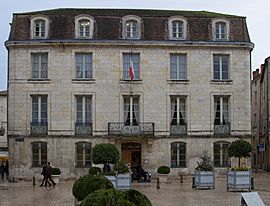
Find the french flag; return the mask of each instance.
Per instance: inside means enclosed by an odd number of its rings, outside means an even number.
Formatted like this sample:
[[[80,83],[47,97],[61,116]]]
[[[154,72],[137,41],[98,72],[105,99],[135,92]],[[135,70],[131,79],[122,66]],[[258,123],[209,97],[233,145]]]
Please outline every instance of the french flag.
[[[129,75],[131,80],[135,79],[134,78],[134,69],[133,60],[131,56],[130,61]]]

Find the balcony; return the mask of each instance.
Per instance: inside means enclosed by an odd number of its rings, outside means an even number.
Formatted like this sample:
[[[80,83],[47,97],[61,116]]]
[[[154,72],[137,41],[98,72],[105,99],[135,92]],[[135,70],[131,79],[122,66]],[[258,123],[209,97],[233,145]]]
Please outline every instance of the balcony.
[[[40,135],[47,134],[48,131],[47,122],[31,122],[31,134]]]
[[[108,125],[108,133],[109,135],[126,136],[154,136],[154,123],[152,122],[141,122],[137,124],[139,125],[125,125],[125,123],[123,122],[109,122]]]
[[[225,134],[230,134],[230,123],[226,123],[225,125],[214,125],[214,133],[217,134],[222,134],[220,135]]]
[[[92,123],[75,123],[75,135],[92,135]]]
[[[177,124],[175,125],[170,125],[170,135],[186,135],[187,133],[187,125],[183,125]]]

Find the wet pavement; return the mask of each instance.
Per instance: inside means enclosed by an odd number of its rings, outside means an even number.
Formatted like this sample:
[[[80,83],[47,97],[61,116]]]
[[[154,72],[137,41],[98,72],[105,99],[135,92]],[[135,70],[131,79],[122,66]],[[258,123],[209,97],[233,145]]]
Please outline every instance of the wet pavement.
[[[168,183],[164,183],[160,185],[160,189],[156,189],[156,182],[155,178],[151,183],[140,183],[134,182],[132,186],[135,189],[139,190],[149,198],[154,206],[217,206],[236,206],[240,205],[241,199],[241,191],[237,192],[227,191],[226,186],[226,177],[216,177],[216,189],[195,189],[191,188],[192,180],[191,176],[185,176],[182,183],[180,182],[180,178],[170,178]],[[39,184],[33,186],[31,181],[23,181],[16,183],[11,183],[0,180],[0,206],[58,206],[75,206],[75,200],[72,194],[72,189],[73,181],[61,181],[59,185],[48,187],[40,187]],[[255,188],[252,192],[258,192],[263,201],[266,206],[270,206],[270,173],[258,172],[260,173],[254,174],[254,184]]]

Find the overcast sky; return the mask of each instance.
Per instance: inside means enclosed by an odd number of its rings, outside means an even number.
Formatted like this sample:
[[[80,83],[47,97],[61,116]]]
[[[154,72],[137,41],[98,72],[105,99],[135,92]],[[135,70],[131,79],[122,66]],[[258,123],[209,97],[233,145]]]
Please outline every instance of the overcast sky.
[[[10,30],[9,24],[12,19],[12,14],[16,13],[41,10],[59,8],[130,8],[153,9],[163,9],[186,10],[203,10],[238,15],[247,17],[247,23],[251,40],[256,45],[252,53],[252,68],[253,70],[259,67],[266,57],[270,56],[270,38],[269,40],[270,28],[269,24],[270,16],[270,0],[260,0],[256,1],[252,0],[46,0],[48,1],[40,0],[9,0],[1,2],[0,15],[0,23],[1,27],[0,32],[0,40],[1,44],[0,49],[0,90],[6,89],[7,81],[7,51],[5,48],[4,43],[8,38]]]

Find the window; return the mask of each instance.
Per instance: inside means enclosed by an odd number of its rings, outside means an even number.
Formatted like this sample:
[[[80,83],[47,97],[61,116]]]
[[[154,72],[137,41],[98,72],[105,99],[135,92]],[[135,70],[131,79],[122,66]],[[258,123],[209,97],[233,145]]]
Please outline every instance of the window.
[[[186,18],[180,17],[170,17],[168,21],[169,33],[169,38],[172,40],[185,40],[186,38],[186,31],[187,23],[185,19]]]
[[[139,54],[128,53],[124,53],[123,56],[123,79],[125,80],[129,80],[131,79],[130,74],[130,69],[132,66],[134,73],[134,80],[139,80],[140,78],[140,58]]]
[[[122,32],[123,38],[128,39],[140,39],[141,37],[141,18],[137,16],[133,16],[129,15],[131,16],[126,16],[122,18],[122,22],[123,28],[122,26],[123,34]]]
[[[91,123],[92,121],[92,97],[90,96],[76,96],[76,123]]]
[[[79,79],[92,79],[93,77],[92,72],[93,74],[92,67],[92,54],[90,53],[77,53],[75,54],[76,68],[76,78]]]
[[[81,142],[77,143],[76,144],[76,165],[78,168],[91,167],[91,143]]]
[[[94,18],[88,15],[80,15],[76,17],[75,18],[75,34],[76,38],[89,38],[87,39],[93,38],[94,24]]]
[[[228,21],[224,19],[217,19],[212,22],[212,30],[213,40],[220,41],[228,41],[229,39],[229,21]]]
[[[32,78],[35,79],[47,79],[48,77],[48,53],[33,53],[31,54],[32,62]]]
[[[32,167],[40,167],[44,164],[47,164],[47,143],[45,142],[33,142],[32,145]]]
[[[171,125],[186,125],[186,98],[184,97],[171,97]]]
[[[33,125],[38,124],[43,125],[41,126],[46,126],[47,124],[47,96],[45,95],[33,95],[32,98],[32,123]]]
[[[214,80],[229,80],[229,55],[214,55],[213,58],[214,77]]]
[[[171,167],[175,168],[176,167],[186,167],[186,143],[180,142],[173,142],[175,143],[171,143]]]
[[[35,17],[31,19],[31,38],[35,38],[40,39],[46,38],[48,37],[49,21],[47,18],[43,17]]]
[[[173,80],[186,80],[187,78],[187,70],[186,59],[186,55],[184,54],[171,54],[170,57],[170,79]]]
[[[214,98],[215,119],[214,124],[217,125],[228,125],[229,123],[229,97],[224,96],[222,97],[217,96],[217,97]]]
[[[229,147],[229,143],[225,142],[218,142],[214,143],[214,166],[217,167],[226,167],[230,166],[229,155],[229,151],[228,153]]]
[[[130,96],[126,96],[125,98],[124,96],[124,121],[125,125],[138,125],[139,121],[139,97]]]

